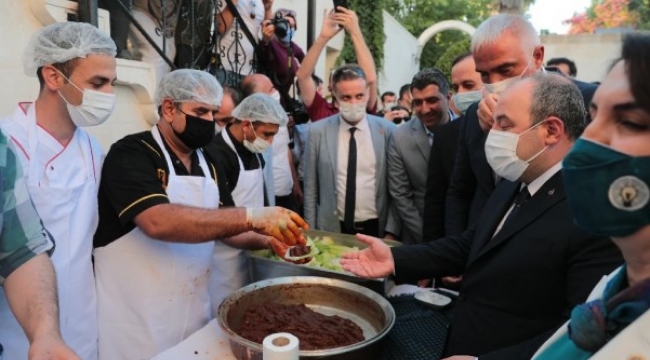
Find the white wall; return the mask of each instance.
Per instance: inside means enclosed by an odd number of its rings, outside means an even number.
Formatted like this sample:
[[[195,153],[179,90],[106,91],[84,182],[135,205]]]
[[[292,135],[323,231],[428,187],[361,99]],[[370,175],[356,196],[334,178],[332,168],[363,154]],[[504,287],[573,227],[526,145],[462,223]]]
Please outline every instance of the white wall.
[[[578,70],[577,79],[588,82],[602,81],[606,75],[607,71],[613,60],[620,56],[622,34],[581,34],[577,35],[546,35],[541,37],[545,48],[545,61],[555,57],[565,57],[570,59],[575,62]]]
[[[391,91],[398,93],[400,86],[411,82],[412,78],[419,70],[419,61],[416,59],[419,46],[418,40],[412,35],[393,17],[387,12],[383,11],[384,23],[384,31],[386,36],[386,40],[384,46],[384,60],[383,71],[379,76],[379,86],[380,94],[386,91]]]
[[[0,77],[4,86],[0,86],[0,117],[11,114],[18,102],[35,100],[38,95],[38,82],[36,77],[28,77],[23,74],[22,65],[23,52],[28,43],[30,36],[38,29],[48,24],[65,20],[67,13],[75,13],[76,3],[65,0],[26,0],[16,1],[0,0],[0,21],[5,31],[0,32],[0,47],[5,50],[0,52]],[[151,66],[141,62],[118,59],[118,80],[116,88],[117,102],[115,111],[105,124],[87,130],[96,136],[106,151],[112,143],[125,135],[147,129],[158,119],[151,101],[155,88],[155,77]],[[384,50],[385,54],[384,71],[379,76],[379,87],[381,92],[389,90],[397,92],[401,85],[409,82],[418,69],[418,65],[414,58],[417,51],[417,40],[404,29],[392,16],[384,12],[386,41]],[[298,13],[298,31],[294,40],[307,52],[307,0],[275,0],[274,9],[285,7],[293,9]],[[316,74],[327,81],[335,60],[343,46],[344,31],[331,40],[323,51],[316,66]],[[315,35],[319,35],[324,12],[332,7],[331,1],[317,0],[315,12]],[[100,28],[109,33],[108,16],[106,11],[100,10]]]
[[[3,27],[0,37],[0,73],[1,84],[0,89],[0,117],[11,115],[19,102],[32,102],[37,98],[39,89],[37,77],[27,77],[23,71],[23,53],[33,33],[44,26],[56,22],[64,21],[69,13],[75,13],[77,4],[67,0],[0,0],[0,23]],[[155,88],[155,75],[150,65],[141,62],[118,59],[117,73],[118,79],[115,90],[117,97],[117,103],[115,111],[103,125],[87,129],[92,134],[96,136],[106,152],[111,144],[125,135],[147,129],[158,119],[151,99]],[[107,11],[99,10],[99,28],[109,33],[109,23]]]

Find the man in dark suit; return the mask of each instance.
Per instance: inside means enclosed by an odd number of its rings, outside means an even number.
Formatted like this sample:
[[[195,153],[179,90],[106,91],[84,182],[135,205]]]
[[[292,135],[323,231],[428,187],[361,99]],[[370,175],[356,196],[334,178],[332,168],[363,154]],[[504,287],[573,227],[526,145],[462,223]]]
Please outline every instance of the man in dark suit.
[[[359,239],[371,245],[369,249],[344,255],[341,263],[346,270],[365,277],[381,277],[394,273],[399,281],[465,273],[449,334],[446,355],[458,360],[529,359],[537,348],[553,331],[567,320],[571,309],[585,300],[593,285],[622,262],[620,253],[607,238],[590,235],[576,226],[566,199],[561,172],[561,161],[585,127],[585,111],[580,91],[567,79],[555,74],[539,74],[516,83],[504,92],[495,110],[495,122],[486,145],[491,165],[503,179],[490,197],[478,221],[462,234],[443,238],[427,243],[390,249],[379,240],[359,235]]]
[[[480,99],[483,84],[475,68],[475,64],[471,52],[467,52],[456,57],[452,62],[451,74],[452,88],[455,94],[452,98],[453,108],[462,116],[454,121],[434,128],[434,141],[431,147],[427,169],[427,182],[424,203],[424,221],[422,233],[423,240],[433,240],[441,237],[446,234],[444,227],[445,207],[446,196],[451,179],[455,160],[460,129],[465,121],[464,114],[467,110],[468,106]]]
[[[498,15],[490,18],[481,24],[472,37],[472,53],[482,80],[486,84],[483,94],[483,99],[469,108],[465,116],[466,120],[460,130],[460,136],[452,178],[447,195],[445,214],[445,234],[457,234],[462,232],[479,217],[499,178],[493,172],[486,160],[484,147],[488,132],[493,122],[492,113],[500,94],[511,82],[543,71],[544,49],[538,34],[531,24],[522,17],[513,15]],[[596,88],[595,85],[572,80],[580,89],[586,109],[590,103]]]

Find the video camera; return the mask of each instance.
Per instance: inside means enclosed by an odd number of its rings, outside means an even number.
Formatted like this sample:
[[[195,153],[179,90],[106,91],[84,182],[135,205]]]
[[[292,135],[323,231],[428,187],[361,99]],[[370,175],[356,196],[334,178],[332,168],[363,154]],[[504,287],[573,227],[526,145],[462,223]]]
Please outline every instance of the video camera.
[[[275,26],[274,31],[276,37],[280,38],[284,38],[287,34],[289,32],[290,26],[289,21],[282,16],[284,15],[280,12],[276,12],[275,17],[270,20],[271,24]]]
[[[305,107],[303,103],[299,100],[292,98],[288,97],[286,100],[286,109],[287,113],[292,115],[294,122],[298,125],[307,123],[310,119]]]

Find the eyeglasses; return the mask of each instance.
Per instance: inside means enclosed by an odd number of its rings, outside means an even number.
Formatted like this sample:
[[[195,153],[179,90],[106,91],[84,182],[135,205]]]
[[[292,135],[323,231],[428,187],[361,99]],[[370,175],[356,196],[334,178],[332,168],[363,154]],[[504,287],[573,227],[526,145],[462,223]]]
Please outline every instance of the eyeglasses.
[[[435,97],[428,97],[424,99],[413,99],[412,102],[412,107],[417,107],[422,106],[425,101],[428,105],[433,105],[437,103],[440,99],[439,98],[434,96]]]

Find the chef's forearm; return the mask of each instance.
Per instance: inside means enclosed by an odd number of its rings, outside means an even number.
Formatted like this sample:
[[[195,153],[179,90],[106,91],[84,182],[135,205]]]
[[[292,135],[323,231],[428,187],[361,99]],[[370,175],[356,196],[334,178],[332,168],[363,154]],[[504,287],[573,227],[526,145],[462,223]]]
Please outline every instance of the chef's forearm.
[[[263,235],[251,231],[237,235],[221,240],[226,244],[232,247],[240,249],[251,250],[267,249],[269,246],[268,240],[270,237]]]
[[[137,226],[149,237],[163,241],[189,243],[198,243],[226,238],[241,234],[250,230],[250,226],[247,222],[246,208],[210,209],[204,209],[172,204],[160,204],[147,209],[136,216],[134,220]]]

